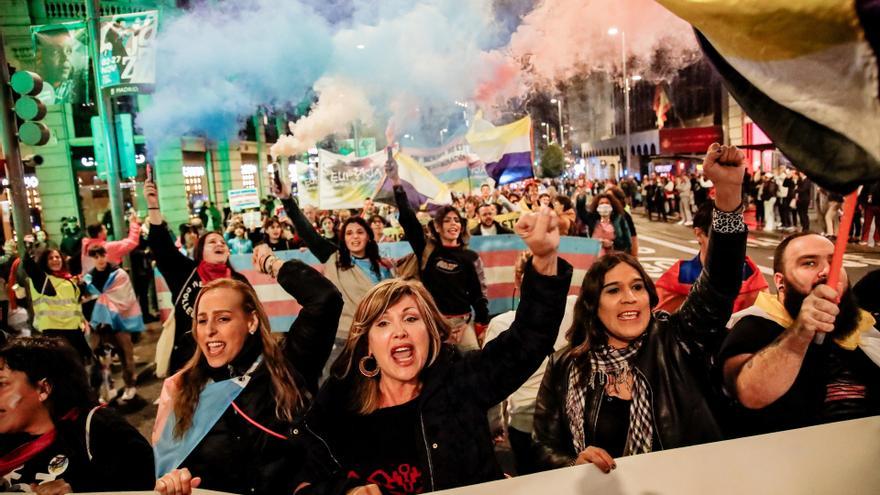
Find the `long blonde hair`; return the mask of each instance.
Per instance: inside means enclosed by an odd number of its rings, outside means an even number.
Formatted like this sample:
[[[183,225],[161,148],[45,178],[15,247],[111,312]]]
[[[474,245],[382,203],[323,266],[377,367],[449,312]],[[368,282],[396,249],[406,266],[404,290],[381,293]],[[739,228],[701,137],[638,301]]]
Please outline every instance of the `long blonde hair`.
[[[449,324],[440,312],[431,296],[419,281],[396,279],[388,279],[378,284],[369,291],[357,307],[346,343],[341,353],[332,366],[331,373],[335,378],[352,380],[353,389],[351,410],[360,414],[370,414],[379,408],[379,377],[369,378],[359,372],[358,367],[360,360],[368,354],[368,335],[373,323],[381,317],[389,307],[394,305],[406,296],[412,296],[428,331],[429,339],[429,357],[426,367],[431,366],[436,360],[442,347],[442,343],[450,333]]]
[[[262,346],[262,356],[271,378],[276,417],[281,420],[292,421],[296,411],[304,405],[302,396],[293,378],[294,374],[278,343],[272,335],[268,317],[253,288],[244,282],[227,278],[221,278],[204,285],[201,289],[194,305],[192,331],[195,336],[197,329],[197,313],[202,296],[211,290],[224,288],[235,290],[242,297],[242,309],[247,314],[255,314],[258,321],[258,331]],[[200,394],[208,380],[207,365],[200,347],[196,346],[194,354],[184,367],[181,376],[181,391],[174,401],[174,411],[177,421],[174,430],[174,437],[181,438],[192,424],[192,418],[199,401]]]

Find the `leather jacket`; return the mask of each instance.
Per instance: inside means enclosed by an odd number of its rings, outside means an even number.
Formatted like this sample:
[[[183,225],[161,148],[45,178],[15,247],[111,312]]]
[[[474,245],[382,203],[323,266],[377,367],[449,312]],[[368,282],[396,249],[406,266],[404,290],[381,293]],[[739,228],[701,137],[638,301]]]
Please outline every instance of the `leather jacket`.
[[[712,413],[710,373],[714,358],[726,333],[725,328],[741,283],[741,268],[744,261],[747,233],[722,234],[711,232],[705,268],[679,312],[671,315],[664,312],[656,313],[649,324],[646,339],[635,358],[634,367],[647,381],[651,400],[654,431],[653,451],[716,441],[722,438],[721,431]],[[571,465],[577,457],[565,409],[569,386],[569,369],[574,364],[589,366],[587,356],[580,356],[581,363],[576,363],[569,346],[551,356],[537,399],[533,434],[538,447],[539,463],[549,468]],[[605,391],[601,386],[587,390],[584,413],[585,424],[590,426],[585,433],[585,445],[592,445]]]

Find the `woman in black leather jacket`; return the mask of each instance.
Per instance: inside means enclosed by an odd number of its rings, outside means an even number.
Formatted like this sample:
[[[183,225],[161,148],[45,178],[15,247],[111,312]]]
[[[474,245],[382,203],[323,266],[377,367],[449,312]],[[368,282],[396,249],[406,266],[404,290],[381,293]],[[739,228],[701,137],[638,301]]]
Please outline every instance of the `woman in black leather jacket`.
[[[619,252],[601,258],[590,269],[583,282],[567,347],[552,356],[537,399],[534,432],[539,449],[539,463],[551,468],[591,462],[607,473],[616,466],[612,458],[720,440],[721,434],[706,399],[711,359],[723,339],[724,329],[740,287],[747,231],[742,219],[741,185],[744,174],[744,158],[740,150],[712,145],[703,164],[705,173],[716,185],[717,198],[705,269],[678,314],[651,313],[658,301],[653,282],[635,258]]]

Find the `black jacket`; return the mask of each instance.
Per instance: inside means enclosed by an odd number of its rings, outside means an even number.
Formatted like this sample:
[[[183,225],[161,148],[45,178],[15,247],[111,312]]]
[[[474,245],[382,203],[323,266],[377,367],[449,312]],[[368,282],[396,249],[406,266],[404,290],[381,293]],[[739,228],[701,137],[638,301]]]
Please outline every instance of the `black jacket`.
[[[405,190],[397,185],[394,189],[395,199],[399,212],[399,222],[417,258],[420,267],[424,266],[420,273],[420,279],[434,299],[441,312],[447,315],[459,315],[473,311],[475,323],[488,324],[489,320],[488,300],[481,262],[478,254],[462,245],[455,247],[446,247],[425,235],[423,227],[409,204]],[[430,252],[423,263],[426,250]],[[429,244],[433,245],[428,249]]]
[[[507,234],[511,234],[515,233],[512,230],[508,229],[500,224],[496,221],[493,221],[498,235]],[[482,236],[481,225],[482,224],[478,224],[477,226],[470,230],[470,235],[475,236]]]
[[[181,253],[176,247],[166,224],[151,225],[148,239],[148,243],[160,271],[171,293],[172,303],[176,303],[173,309],[175,318],[175,338],[169,366],[169,374],[176,373],[192,356],[195,349],[195,343],[191,333],[193,306],[201,289],[202,282],[197,271],[198,263]],[[241,274],[232,269],[232,278],[250,285],[249,281]]]
[[[545,357],[551,352],[565,309],[566,296],[572,275],[572,266],[560,258],[557,277],[538,276],[529,265],[522,286],[522,296],[515,320],[509,329],[487,344],[483,350],[460,354],[453,346],[445,345],[436,361],[422,371],[422,390],[418,398],[421,436],[412,439],[423,453],[428,479],[427,485],[431,491],[451,488],[499,479],[503,476],[495,458],[493,442],[487,419],[487,411],[517,389],[539,366]],[[351,389],[345,380],[332,379],[325,384],[308,416],[312,428],[326,439],[332,438],[331,429],[353,415],[350,396]],[[314,476],[314,493],[341,493],[352,487],[352,482],[344,479],[347,472],[344,465],[331,478],[320,481]],[[369,445],[364,449],[381,449],[382,445]],[[331,451],[335,448],[330,440]]]
[[[87,421],[90,410],[78,410],[75,418],[56,421],[56,437],[53,442],[22,465],[13,469],[14,474],[8,476],[12,481],[0,477],[0,491],[23,491],[19,485],[27,485],[44,481],[50,473],[70,484],[74,492],[113,492],[151,490],[155,484],[153,452],[146,439],[120,415],[106,408],[97,408],[93,413],[87,433]],[[7,453],[20,446],[23,441],[29,441],[34,438],[27,435],[0,434],[0,452]],[[49,469],[50,462],[54,469]]]
[[[189,468],[193,475],[202,477],[202,488],[242,494],[291,494],[302,480],[301,474],[310,450],[323,448],[323,443],[303,424],[304,408],[292,423],[276,418],[270,374],[261,364],[235,402],[248,416],[267,428],[288,438],[284,440],[268,435],[244,419],[230,406],[181,466]],[[290,260],[279,270],[278,283],[303,306],[284,339],[282,346],[284,354],[295,369],[295,378],[306,408],[316,392],[320,375],[332,347],[342,307],[342,299],[337,289],[314,269],[297,260]],[[251,358],[229,367],[228,373],[233,376],[243,375],[253,362]]]
[[[647,330],[647,338],[636,357],[635,366],[648,382],[651,396],[655,437],[654,451],[720,440],[723,436],[710,408],[711,384],[709,378],[713,358],[726,334],[725,325],[730,316],[741,282],[747,234],[720,234],[711,232],[706,265],[680,310],[672,315],[662,312],[655,315]],[[565,403],[569,387],[569,369],[574,363],[569,346],[551,356],[537,399],[533,434],[538,445],[540,462],[547,467],[569,466],[578,454],[575,450],[565,409]],[[586,424],[592,425],[585,433],[586,444],[591,445],[605,388],[587,389],[584,415]]]

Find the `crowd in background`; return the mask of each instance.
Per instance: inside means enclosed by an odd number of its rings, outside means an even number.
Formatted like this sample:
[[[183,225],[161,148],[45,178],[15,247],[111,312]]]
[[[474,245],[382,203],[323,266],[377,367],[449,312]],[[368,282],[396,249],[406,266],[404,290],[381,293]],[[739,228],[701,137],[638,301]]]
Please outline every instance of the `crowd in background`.
[[[161,215],[156,184],[144,184],[148,217],[130,214],[128,235],[111,241],[101,222],[83,230],[67,218],[58,245],[41,233],[27,238],[28,254],[21,260],[8,242],[0,265],[7,282],[2,301],[4,336],[19,336],[0,348],[0,472],[6,490],[56,493],[155,489],[164,494],[188,493],[197,487],[240,493],[411,494],[503,478],[493,446],[506,438],[516,455],[509,475],[587,463],[609,473],[619,457],[880,413],[880,383],[876,302],[864,297],[878,285],[876,272],[855,287],[825,285],[842,198],[819,189],[795,169],[753,177],[745,174],[744,156],[735,148],[712,145],[700,174],[597,180],[580,177],[538,180],[453,195],[452,203],[413,208],[392,161],[385,168],[394,185],[393,204],[378,204],[368,197],[361,208],[326,211],[302,204],[283,186],[263,202],[258,216],[203,204],[188,223],[170,227]],[[158,312],[153,267],[162,272],[174,307],[164,331],[168,354],[158,365],[165,380],[150,444],[105,403],[121,404],[137,396],[133,346]],[[527,244],[514,269],[521,302],[514,312],[490,315],[484,269],[470,237],[515,234]],[[674,221],[693,229],[701,253],[674,266],[655,284],[638,261],[637,210],[653,221]],[[269,319],[250,281],[234,269],[229,256],[244,255],[302,306],[289,331],[280,339],[270,333]],[[573,270],[557,253],[561,236],[582,236],[597,240],[601,254],[586,273],[579,295],[568,297]],[[744,249],[750,221],[763,230],[789,233],[774,255],[774,294]],[[867,243],[878,214],[878,184],[863,186],[851,241]],[[414,253],[399,260],[383,258],[379,243],[406,241]],[[321,272],[298,260],[281,260],[276,251],[309,250],[322,265]],[[110,373],[114,354],[122,365],[123,387],[115,387]],[[815,336],[827,334],[828,345],[810,345]],[[802,358],[791,361],[776,346]]]

